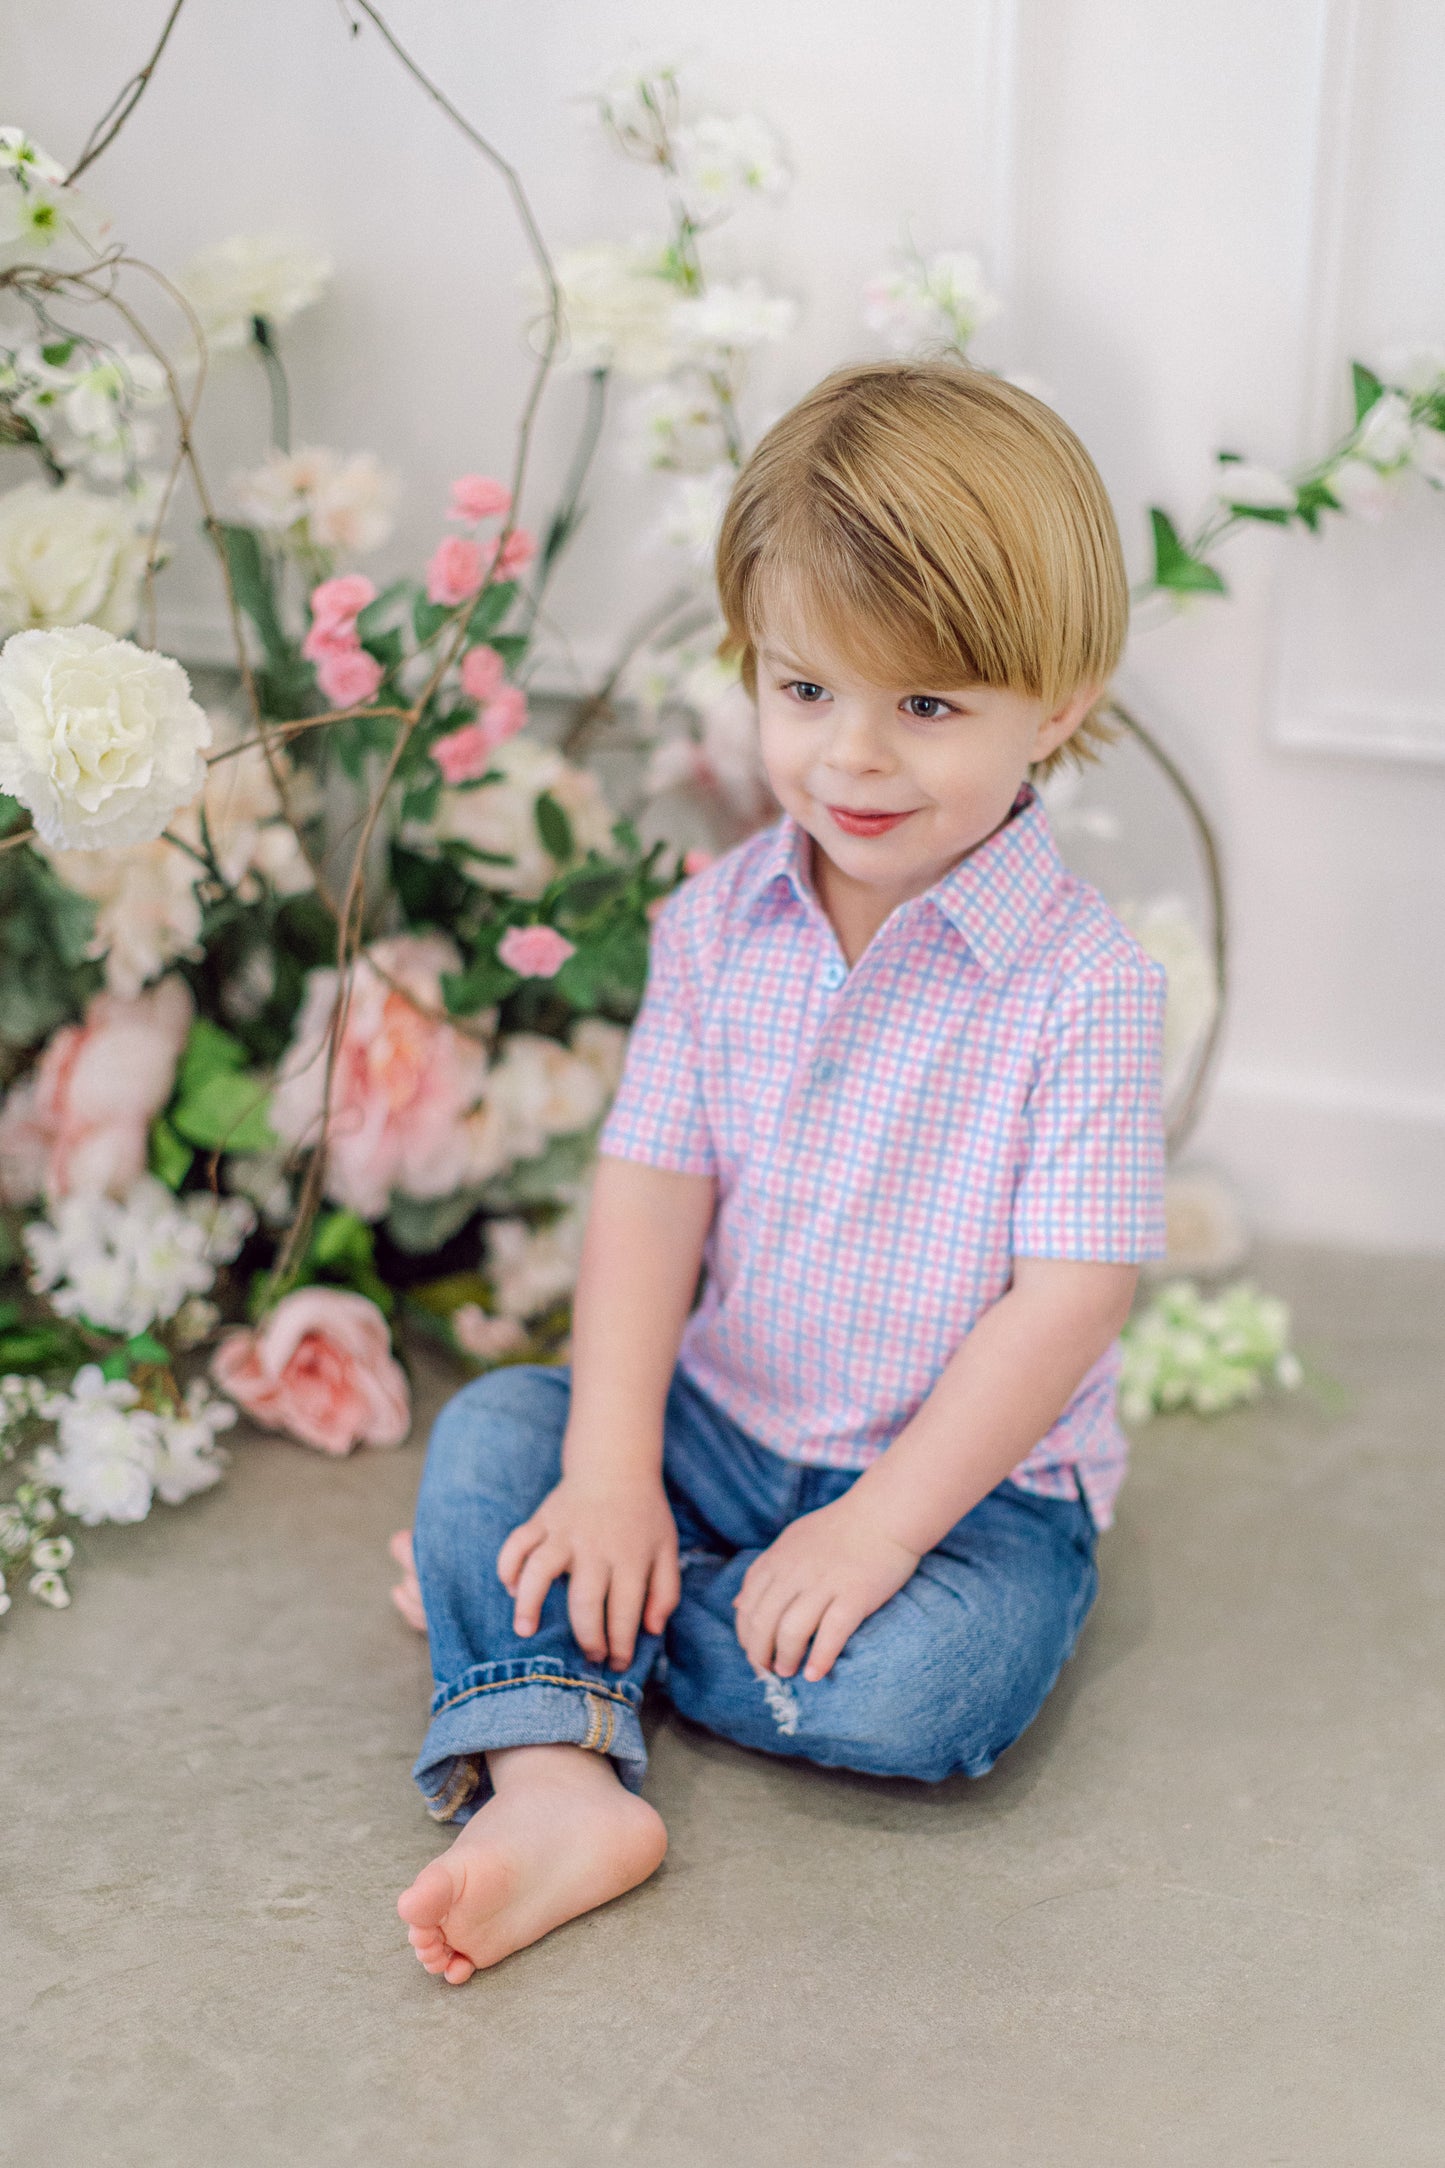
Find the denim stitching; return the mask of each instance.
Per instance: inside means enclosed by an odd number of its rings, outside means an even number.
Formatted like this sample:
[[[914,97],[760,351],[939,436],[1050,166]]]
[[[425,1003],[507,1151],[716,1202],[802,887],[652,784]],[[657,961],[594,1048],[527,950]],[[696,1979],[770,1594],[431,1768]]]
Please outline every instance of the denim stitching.
[[[542,1673],[518,1678],[485,1682],[467,1689],[433,1710],[433,1720],[472,1697],[483,1692],[534,1685],[579,1688],[589,1695],[604,1696],[627,1707],[631,1706],[625,1693],[618,1689],[610,1689],[589,1680],[548,1673]]]

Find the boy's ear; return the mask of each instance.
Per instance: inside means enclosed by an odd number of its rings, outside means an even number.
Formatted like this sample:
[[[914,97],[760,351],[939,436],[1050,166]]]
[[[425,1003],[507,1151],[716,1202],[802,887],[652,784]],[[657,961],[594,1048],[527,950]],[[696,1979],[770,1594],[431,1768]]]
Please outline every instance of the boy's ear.
[[[1105,689],[1100,683],[1083,688],[1039,721],[1030,757],[1031,763],[1035,764],[1047,758],[1074,733]]]

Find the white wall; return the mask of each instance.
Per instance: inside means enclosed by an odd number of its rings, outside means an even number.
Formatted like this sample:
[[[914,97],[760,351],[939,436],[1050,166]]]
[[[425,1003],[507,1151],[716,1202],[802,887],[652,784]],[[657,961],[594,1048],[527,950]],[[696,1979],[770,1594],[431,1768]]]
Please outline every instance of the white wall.
[[[754,269],[804,302],[802,327],[756,384],[758,410],[781,404],[838,359],[869,350],[854,298],[908,221],[923,247],[978,245],[1010,305],[975,346],[980,360],[1042,376],[1101,464],[1137,576],[1147,571],[1146,503],[1193,519],[1219,445],[1283,463],[1320,448],[1346,417],[1346,360],[1399,337],[1445,338],[1445,19],[1431,0],[993,0],[735,0],[726,11],[698,0],[530,0],[395,0],[390,20],[420,59],[522,170],[553,245],[647,229],[656,203],[647,176],[611,155],[576,97],[633,50],[681,55],[712,104],[764,110],[788,140],[798,182],[782,212],[754,208],[722,242],[720,269]],[[1234,901],[1237,999],[1201,1149],[1233,1173],[1265,1230],[1387,1247],[1445,1249],[1445,509],[1439,499],[1384,526],[1309,538],[1246,534],[1225,561],[1234,597],[1136,635],[1119,684],[1193,775],[1224,837]],[[367,32],[350,40],[336,0],[190,0],[150,94],[92,183],[137,251],[170,268],[217,234],[281,223],[323,239],[340,265],[336,294],[290,338],[300,438],[378,450],[406,474],[404,517],[386,559],[413,565],[434,539],[452,472],[504,464],[525,371],[513,287],[527,260],[502,192]],[[5,114],[65,156],[148,47],[163,1],[52,0],[43,15],[10,0]],[[583,664],[602,654],[668,576],[633,540],[654,513],[648,486],[609,461],[554,603]],[[240,367],[218,381],[204,444],[217,477],[249,453],[265,429],[262,386]],[[216,614],[200,556],[168,573],[171,639],[200,653]],[[539,508],[565,464],[580,391],[572,382],[550,398],[535,477]]]

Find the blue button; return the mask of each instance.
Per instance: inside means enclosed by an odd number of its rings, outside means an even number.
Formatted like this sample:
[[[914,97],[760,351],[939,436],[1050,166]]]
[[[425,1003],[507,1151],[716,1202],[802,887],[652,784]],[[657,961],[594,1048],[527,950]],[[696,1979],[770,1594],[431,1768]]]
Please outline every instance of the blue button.
[[[825,1058],[816,1064],[815,1075],[816,1082],[826,1083],[831,1081],[839,1074],[840,1064],[833,1060]]]
[[[846,975],[845,967],[836,960],[828,963],[821,974],[822,984],[829,989],[835,989],[842,985]]]

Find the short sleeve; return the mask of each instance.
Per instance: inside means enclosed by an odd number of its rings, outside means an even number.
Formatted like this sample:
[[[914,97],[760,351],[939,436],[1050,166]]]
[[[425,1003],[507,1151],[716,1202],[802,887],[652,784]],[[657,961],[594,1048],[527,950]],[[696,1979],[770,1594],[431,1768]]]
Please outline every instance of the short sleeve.
[[[1041,1042],[1033,1085],[1025,1104],[1026,1156],[1014,1193],[1011,1248],[1014,1254],[1102,1262],[1140,1262],[1165,1255],[1164,1218],[1163,1028],[1166,975],[1159,964],[1141,956],[1135,964],[1067,986],[1057,996]]]
[[[679,899],[687,891],[676,891],[654,921],[650,937],[648,974],[643,999],[629,1035],[622,1078],[598,1138],[598,1151],[680,1172],[714,1176],[717,1162],[704,1102],[698,1010],[685,928],[680,922]]]

